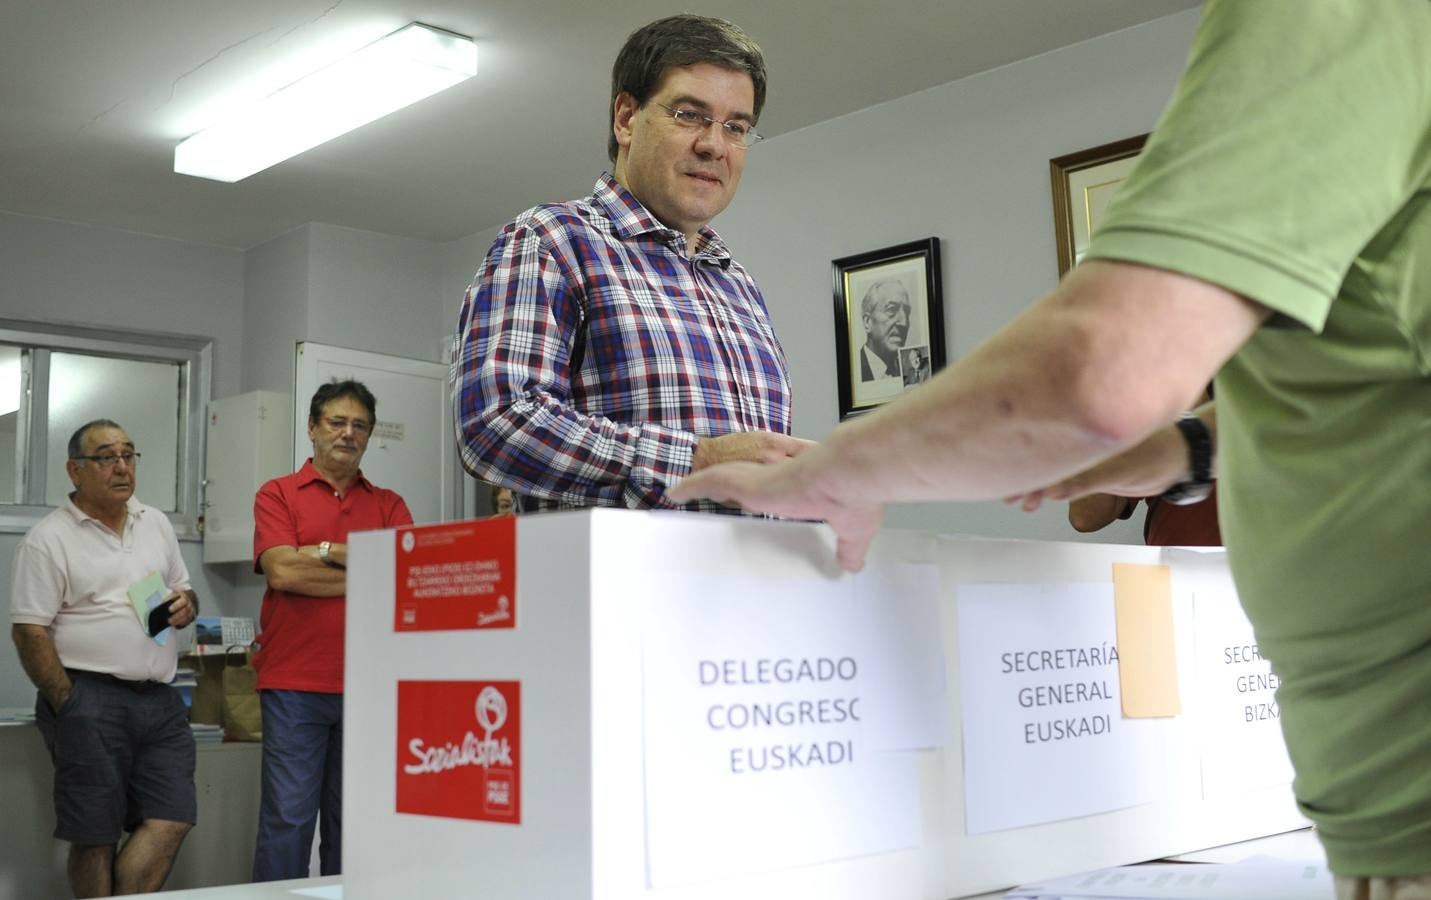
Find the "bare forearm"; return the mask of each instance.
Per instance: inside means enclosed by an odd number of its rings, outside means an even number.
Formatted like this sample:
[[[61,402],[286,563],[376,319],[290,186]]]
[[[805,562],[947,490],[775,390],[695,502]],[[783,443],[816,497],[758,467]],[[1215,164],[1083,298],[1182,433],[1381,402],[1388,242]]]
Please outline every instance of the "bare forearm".
[[[68,698],[71,687],[71,681],[62,664],[47,629],[43,626],[17,624],[12,626],[12,635],[24,671],[52,709],[58,709]]]
[[[318,557],[316,546],[309,545],[302,548],[295,548],[286,546],[270,548],[260,558],[260,564],[271,587],[288,593],[319,597],[342,596],[346,594],[346,571],[323,563]],[[342,547],[342,559],[346,560],[346,545],[334,545]]]
[[[1007,496],[1060,480],[1134,444],[1187,408],[1219,367],[1251,333],[1266,313],[1252,304],[1211,285],[1136,266],[1100,262],[1080,267],[1053,293],[923,388],[837,430],[829,440],[822,469],[829,482],[868,500],[974,500]]]

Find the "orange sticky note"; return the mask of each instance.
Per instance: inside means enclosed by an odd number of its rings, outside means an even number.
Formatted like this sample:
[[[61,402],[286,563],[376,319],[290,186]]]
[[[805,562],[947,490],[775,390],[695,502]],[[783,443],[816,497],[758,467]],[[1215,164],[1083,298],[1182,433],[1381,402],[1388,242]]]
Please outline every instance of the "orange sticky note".
[[[1113,563],[1116,630],[1122,713],[1127,718],[1165,717],[1179,714],[1181,710],[1178,687],[1172,610],[1171,579],[1169,566]]]

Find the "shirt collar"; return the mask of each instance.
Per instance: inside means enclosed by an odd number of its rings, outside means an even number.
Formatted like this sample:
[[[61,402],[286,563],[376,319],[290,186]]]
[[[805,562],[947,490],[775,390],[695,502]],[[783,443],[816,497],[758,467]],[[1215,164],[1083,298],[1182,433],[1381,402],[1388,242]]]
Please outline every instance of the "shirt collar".
[[[331,490],[331,486],[313,464],[313,459],[309,457],[298,472],[298,484],[300,488],[317,481]],[[372,487],[365,477],[360,468],[351,486],[356,487],[360,486],[366,490],[372,491]]]
[[[685,237],[682,233],[661,223],[623,186],[611,174],[603,172],[596,182],[590,202],[611,221],[618,236],[624,239],[651,234],[684,254]],[[692,259],[715,263],[727,269],[732,261],[729,250],[717,232],[708,225],[700,229]]]
[[[78,523],[89,521],[102,524],[98,519],[85,512],[75,504],[71,496],[67,496],[63,507],[73,518]],[[128,521],[133,521],[142,515],[145,507],[132,495],[126,502],[126,515]]]

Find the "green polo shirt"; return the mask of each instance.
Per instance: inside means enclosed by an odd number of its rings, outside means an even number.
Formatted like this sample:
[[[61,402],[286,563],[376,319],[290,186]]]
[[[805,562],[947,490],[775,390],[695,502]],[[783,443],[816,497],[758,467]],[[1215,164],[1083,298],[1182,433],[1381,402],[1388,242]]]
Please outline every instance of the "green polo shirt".
[[[1302,809],[1318,826],[1334,872],[1351,876],[1431,875],[1431,0],[1213,0],[1207,4],[1186,73],[1138,165],[1115,199],[1086,256],[1174,269],[1258,301],[1276,313],[1217,376],[1221,525],[1237,586],[1263,652],[1282,679],[1278,700]]]

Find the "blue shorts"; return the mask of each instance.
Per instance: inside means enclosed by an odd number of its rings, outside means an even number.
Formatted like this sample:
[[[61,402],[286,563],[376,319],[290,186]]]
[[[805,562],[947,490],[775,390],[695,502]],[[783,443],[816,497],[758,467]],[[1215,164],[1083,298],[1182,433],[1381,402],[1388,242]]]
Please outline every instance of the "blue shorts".
[[[133,831],[143,820],[156,819],[191,823],[196,822],[195,747],[185,705],[177,691],[157,682],[126,682],[108,675],[71,670],[71,695],[59,710],[52,710],[43,696],[36,699],[36,721],[55,765],[54,794],[57,839],[81,845],[114,845],[126,830]]]

